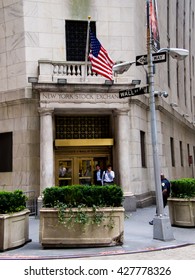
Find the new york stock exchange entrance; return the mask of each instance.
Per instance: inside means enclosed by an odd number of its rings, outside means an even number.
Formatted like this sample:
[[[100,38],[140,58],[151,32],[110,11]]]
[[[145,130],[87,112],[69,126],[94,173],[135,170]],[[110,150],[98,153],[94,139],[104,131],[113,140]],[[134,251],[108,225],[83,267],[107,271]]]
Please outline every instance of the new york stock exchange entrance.
[[[87,183],[90,184],[93,182],[93,171],[98,162],[103,169],[109,162],[113,167],[116,177],[115,183],[122,187],[124,194],[124,204],[127,211],[136,209],[136,199],[131,190],[129,147],[130,139],[129,108],[116,109],[112,110],[94,110],[93,112],[79,109],[79,115],[77,110],[54,108],[53,104],[49,103],[51,107],[40,107],[38,111],[40,115],[40,195],[38,198],[38,210],[42,204],[42,194],[45,188],[55,185]],[[61,177],[60,172],[64,167],[66,170],[66,179]],[[68,106],[69,104],[62,104]],[[62,106],[60,102],[59,106]]]
[[[113,138],[110,137],[111,133],[110,116],[105,115],[103,116],[56,116],[55,119],[56,136],[55,143],[55,184],[59,186],[79,184],[84,185],[93,185],[94,180],[93,175],[97,163],[105,170],[107,164],[112,164],[112,154]]]
[[[111,148],[103,147],[69,147],[65,148],[56,151],[55,156],[55,182],[56,186],[61,186],[78,184],[85,185],[92,185],[94,181],[93,174],[97,163],[100,165],[102,169],[106,170],[106,165],[111,162],[112,154]]]

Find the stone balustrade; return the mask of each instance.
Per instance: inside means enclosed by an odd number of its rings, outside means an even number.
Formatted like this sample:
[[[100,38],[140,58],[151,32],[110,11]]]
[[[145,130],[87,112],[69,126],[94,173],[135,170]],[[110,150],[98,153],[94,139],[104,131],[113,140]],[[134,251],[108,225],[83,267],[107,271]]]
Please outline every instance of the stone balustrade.
[[[85,62],[78,62],[74,61],[70,62],[64,61],[38,60],[38,83],[57,83],[59,78],[60,79],[66,79],[69,84],[81,83],[98,84],[104,84],[106,79],[106,78],[102,76],[92,72],[92,68],[90,62],[87,63],[87,70],[86,72],[85,66]],[[133,77],[128,74],[121,75],[117,76],[117,73],[114,77],[114,83],[117,84],[130,84],[132,80],[135,77]]]
[[[93,83],[100,82],[104,82],[105,78],[100,76],[95,73],[93,73],[91,68],[91,64],[89,61],[87,64],[87,72],[85,69],[85,62],[71,62],[63,61],[65,62],[60,61],[40,60],[38,62],[39,65],[39,69],[38,82],[51,83],[57,83],[59,78],[60,79],[66,79],[68,83],[73,83],[88,82]],[[86,79],[85,77],[86,74]]]

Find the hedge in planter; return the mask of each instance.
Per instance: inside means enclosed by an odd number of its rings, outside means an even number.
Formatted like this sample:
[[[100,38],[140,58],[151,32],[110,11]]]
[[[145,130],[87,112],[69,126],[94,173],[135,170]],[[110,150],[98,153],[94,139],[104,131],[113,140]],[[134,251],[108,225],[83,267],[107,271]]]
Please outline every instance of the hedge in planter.
[[[108,246],[120,244],[123,242],[124,221],[124,208],[122,207],[123,193],[120,187],[115,185],[105,186],[89,186],[73,185],[75,186],[56,187],[48,188],[44,190],[43,206],[46,207],[40,210],[40,241],[43,247],[61,247],[96,246]]]
[[[96,206],[107,207],[118,207],[122,206],[123,194],[121,187],[116,185],[102,186],[88,186],[74,185],[72,186],[56,187],[46,188],[43,193],[44,197],[43,198],[43,206],[49,208],[54,207],[60,202],[67,205],[71,207],[77,207],[80,205],[85,205],[88,207]]]
[[[25,196],[21,190],[16,190],[12,192],[6,191],[0,191],[0,214],[12,213],[21,211],[25,209],[26,207],[26,201],[27,197]]]
[[[190,198],[195,197],[195,179],[193,178],[180,178],[182,179],[172,180],[171,183],[171,197],[178,198]]]
[[[195,225],[195,179],[193,178],[180,178],[182,179],[172,180],[171,183],[171,195],[168,201],[171,224],[177,226],[190,227],[194,227]]]
[[[3,251],[20,246],[30,241],[29,238],[29,211],[26,207],[26,197],[21,190],[16,190],[12,192],[4,191],[0,191],[0,251]]]

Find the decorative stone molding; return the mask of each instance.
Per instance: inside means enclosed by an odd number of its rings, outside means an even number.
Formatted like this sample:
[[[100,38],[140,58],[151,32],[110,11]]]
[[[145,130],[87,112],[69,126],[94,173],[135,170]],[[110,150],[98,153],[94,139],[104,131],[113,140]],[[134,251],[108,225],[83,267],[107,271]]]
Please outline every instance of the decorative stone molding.
[[[54,109],[55,108],[38,108],[38,113],[39,111],[40,116],[53,115]]]

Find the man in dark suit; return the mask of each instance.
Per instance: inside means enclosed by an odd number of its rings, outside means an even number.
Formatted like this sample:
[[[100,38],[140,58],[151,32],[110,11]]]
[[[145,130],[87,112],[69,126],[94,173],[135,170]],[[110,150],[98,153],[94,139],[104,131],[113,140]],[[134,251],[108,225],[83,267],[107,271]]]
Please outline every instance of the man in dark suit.
[[[103,170],[101,169],[99,164],[96,165],[96,170],[94,172],[94,184],[100,186],[102,185],[102,180]]]

